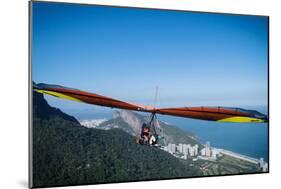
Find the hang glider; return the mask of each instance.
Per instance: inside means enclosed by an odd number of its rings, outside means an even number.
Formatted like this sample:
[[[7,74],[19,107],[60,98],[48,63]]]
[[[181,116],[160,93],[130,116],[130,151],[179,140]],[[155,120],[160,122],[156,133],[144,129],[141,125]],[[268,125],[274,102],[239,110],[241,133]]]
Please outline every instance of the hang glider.
[[[260,112],[253,110],[248,110],[240,108],[218,107],[190,107],[168,108],[159,108],[151,106],[146,106],[133,103],[126,102],[119,100],[96,94],[83,91],[76,89],[65,87],[57,85],[52,85],[40,83],[41,84],[34,84],[33,88],[36,92],[74,101],[90,104],[108,107],[144,112],[155,114],[160,114],[174,116],[196,119],[202,120],[224,122],[235,122],[239,123],[256,122],[268,122],[268,117]]]

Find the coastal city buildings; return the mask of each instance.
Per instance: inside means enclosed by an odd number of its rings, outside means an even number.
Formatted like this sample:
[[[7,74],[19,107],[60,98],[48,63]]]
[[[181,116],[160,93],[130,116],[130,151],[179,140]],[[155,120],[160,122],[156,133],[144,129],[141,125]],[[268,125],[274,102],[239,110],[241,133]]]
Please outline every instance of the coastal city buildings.
[[[212,147],[211,146],[210,142],[205,142],[207,143],[199,148],[198,144],[193,145],[189,144],[183,144],[181,143],[177,145],[175,144],[170,143],[166,146],[161,147],[161,149],[168,152],[174,156],[178,158],[184,159],[186,160],[190,157],[193,161],[197,161],[199,159],[210,161],[218,161],[216,160],[224,155],[225,155],[237,158],[246,161],[256,164],[259,166],[261,171],[266,172],[268,171],[268,163],[264,161],[264,158],[256,159],[223,149],[220,149]]]
[[[168,149],[167,147],[169,153],[173,154],[174,153],[176,152],[176,145],[174,144],[169,143],[168,145]]]
[[[263,158],[260,158],[259,163],[259,164],[261,171],[265,172],[268,171],[268,163],[265,162]]]

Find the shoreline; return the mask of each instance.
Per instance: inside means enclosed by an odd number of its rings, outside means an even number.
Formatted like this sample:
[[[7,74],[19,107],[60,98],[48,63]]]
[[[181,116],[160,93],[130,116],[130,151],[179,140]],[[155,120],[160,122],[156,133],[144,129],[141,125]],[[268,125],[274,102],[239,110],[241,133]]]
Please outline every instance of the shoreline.
[[[260,163],[260,159],[255,158],[251,157],[241,154],[228,150],[223,149],[219,148],[214,148],[214,147],[212,148],[225,155],[226,155],[240,159],[246,161],[256,164],[259,164]],[[265,161],[263,162],[267,163],[269,162]],[[262,156],[261,158],[263,158]]]

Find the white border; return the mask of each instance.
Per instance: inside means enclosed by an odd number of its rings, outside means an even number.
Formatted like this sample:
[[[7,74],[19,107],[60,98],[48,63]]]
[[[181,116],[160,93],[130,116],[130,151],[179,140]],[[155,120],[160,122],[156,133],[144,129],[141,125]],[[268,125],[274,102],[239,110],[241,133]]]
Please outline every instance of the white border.
[[[28,94],[27,90],[28,86],[28,4],[26,0],[1,1],[0,14],[1,31],[0,40],[1,53],[0,58],[0,84],[1,88],[0,99],[1,104],[0,113],[0,148],[1,152],[0,159],[0,188],[27,188],[28,168],[28,131]],[[279,184],[281,166],[280,142],[281,127],[280,118],[280,100],[281,96],[280,91],[280,68],[281,62],[280,57],[281,31],[280,6],[277,1],[271,0],[134,0],[68,0],[68,2],[89,3],[141,7],[187,10],[247,14],[270,15],[270,21],[270,95],[271,99],[270,108],[271,115],[270,136],[270,174],[265,174],[203,178],[145,182],[114,184],[87,186],[80,186],[76,188],[89,188],[94,187],[98,189],[117,188],[183,188],[233,188],[264,188]]]

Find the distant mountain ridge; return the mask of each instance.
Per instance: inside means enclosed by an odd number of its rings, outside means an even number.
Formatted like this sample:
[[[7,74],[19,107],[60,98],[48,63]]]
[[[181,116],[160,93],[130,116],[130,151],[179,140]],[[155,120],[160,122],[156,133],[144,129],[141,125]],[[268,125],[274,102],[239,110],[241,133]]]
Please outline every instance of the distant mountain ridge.
[[[109,120],[103,122],[95,128],[105,129],[107,130],[113,128],[120,128],[124,130],[126,132],[133,136],[139,135],[141,127],[143,123],[147,123],[149,120],[149,116],[144,116],[139,114],[132,111],[124,110],[118,110],[113,113],[113,118]],[[184,143],[193,145],[198,144],[201,148],[202,146],[198,140],[192,134],[182,130],[173,125],[168,124],[158,120],[160,126],[163,131],[163,137],[165,138],[165,142],[168,143],[176,143],[174,144]]]

